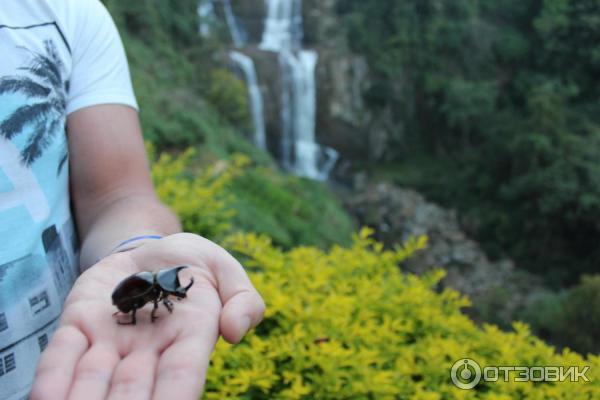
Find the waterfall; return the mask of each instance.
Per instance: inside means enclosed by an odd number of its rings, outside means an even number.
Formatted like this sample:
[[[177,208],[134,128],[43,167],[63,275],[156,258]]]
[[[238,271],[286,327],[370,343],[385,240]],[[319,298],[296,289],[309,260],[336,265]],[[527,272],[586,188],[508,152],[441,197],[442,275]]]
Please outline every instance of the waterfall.
[[[291,168],[300,175],[314,178],[318,178],[320,174],[317,168],[317,160],[318,146],[315,142],[315,114],[316,94],[314,73],[318,57],[317,53],[313,51],[300,51],[296,56],[288,50],[283,50],[280,54],[283,81],[282,85],[283,113],[283,119],[285,146],[282,159],[284,166]],[[292,161],[292,150],[294,157]]]
[[[202,0],[198,6],[197,11],[199,18],[199,24],[198,33],[203,37],[209,37],[211,33],[211,27],[210,22],[215,16],[215,12],[213,2],[213,0]]]
[[[257,76],[253,60],[249,57],[242,53],[237,51],[230,51],[229,57],[241,71],[247,85],[251,114],[254,128],[253,141],[256,146],[264,150],[267,149],[262,95],[259,88]],[[246,36],[233,11],[230,0],[223,0],[223,9],[226,21],[233,43],[236,48],[240,48],[246,45],[247,40]]]
[[[301,47],[302,37],[303,37],[301,0],[268,0],[267,3],[268,8],[262,40],[259,48],[264,50],[273,51],[280,51],[284,49],[296,49]]]
[[[245,33],[241,27],[233,11],[230,0],[223,0],[223,7],[225,18],[233,43],[236,48],[242,48],[246,43],[246,37]]]
[[[319,145],[316,141],[315,128],[316,122],[316,85],[315,72],[318,60],[317,51],[302,49],[303,31],[302,0],[265,0],[267,8],[263,34],[257,49],[277,53],[281,75],[281,110],[280,161],[284,168],[298,175],[319,180],[326,180],[337,161],[338,155],[336,150]],[[253,60],[241,51],[230,51],[229,57],[242,73],[247,84],[254,130],[253,137],[255,145],[262,149],[267,149],[266,133],[263,109],[264,105]],[[235,15],[230,0],[222,0],[223,11],[234,47],[239,49],[248,45],[247,35]],[[198,12],[203,20],[214,12],[213,0],[201,0]],[[204,32],[201,24],[200,33]]]
[[[255,69],[252,59],[244,54],[237,51],[230,51],[229,56],[234,63],[239,67],[243,74],[247,85],[252,118],[254,127],[253,141],[255,145],[261,149],[266,150],[266,142],[265,125],[263,111],[263,101],[261,92],[258,85],[257,75]]]
[[[302,0],[267,0],[268,11],[265,23],[265,28],[259,48],[268,51],[278,52],[282,75],[281,102],[282,106],[281,161],[284,167],[299,175],[314,179],[323,180],[327,178],[337,159],[337,153],[334,149],[324,148],[315,142],[316,96],[315,71],[319,55],[314,51],[301,49],[303,32],[302,25]]]

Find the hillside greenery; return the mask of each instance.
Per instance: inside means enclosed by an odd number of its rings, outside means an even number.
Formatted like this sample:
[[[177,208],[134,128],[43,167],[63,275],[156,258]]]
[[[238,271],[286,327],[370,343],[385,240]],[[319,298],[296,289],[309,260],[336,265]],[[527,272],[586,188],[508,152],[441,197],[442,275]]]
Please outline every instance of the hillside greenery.
[[[224,182],[213,182],[209,170],[199,173],[205,167],[219,160],[221,166],[231,164],[240,166],[240,154],[246,173],[228,177],[234,184],[224,186],[224,192],[234,202],[236,211],[229,223],[237,229],[267,234],[280,246],[288,247],[301,244],[309,244],[325,248],[335,243],[348,244],[355,228],[352,220],[343,210],[335,196],[323,185],[281,173],[270,156],[254,147],[243,133],[248,131],[249,121],[246,87],[244,83],[228,70],[218,56],[226,51],[218,35],[211,39],[201,39],[197,33],[196,1],[173,2],[150,0],[127,2],[105,0],[106,5],[118,26],[127,52],[135,91],[140,107],[140,115],[145,139],[151,144],[152,151],[165,151],[159,165],[166,163],[178,173],[194,176],[195,184],[180,180],[168,188],[168,197],[182,217],[188,229],[210,237],[220,231],[224,216],[213,214],[211,218],[199,220],[187,198],[194,196],[206,197],[204,192],[196,193],[204,185],[220,185]],[[180,155],[175,164],[169,164],[170,159]],[[327,216],[327,224],[323,223],[324,212]]]
[[[400,183],[416,187],[443,204],[459,209],[467,226],[483,243],[490,254],[500,256],[506,251],[521,267],[542,275],[554,288],[575,283],[581,274],[598,272],[600,225],[596,224],[600,217],[600,87],[596,84],[600,71],[600,2],[592,0],[506,0],[496,1],[440,0],[383,1],[373,0],[339,0],[338,7],[354,50],[367,55],[374,76],[372,84],[365,96],[372,109],[390,108],[398,127],[394,144],[388,147],[387,162],[369,168]]]

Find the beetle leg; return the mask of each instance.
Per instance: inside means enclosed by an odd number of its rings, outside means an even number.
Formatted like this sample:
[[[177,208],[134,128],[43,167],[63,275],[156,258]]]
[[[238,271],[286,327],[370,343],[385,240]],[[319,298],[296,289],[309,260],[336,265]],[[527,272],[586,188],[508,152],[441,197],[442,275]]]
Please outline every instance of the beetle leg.
[[[121,325],[136,325],[136,314],[137,308],[133,308],[132,313],[132,320],[129,322],[122,322],[118,320],[117,321],[118,324]],[[118,312],[114,314],[112,315],[114,315],[118,313]]]
[[[163,299],[163,303],[165,307],[166,307],[170,314],[173,310],[173,305],[172,301],[171,301],[166,297]]]
[[[159,317],[155,315],[158,308],[158,299],[157,299],[155,300],[154,301],[154,307],[151,313],[151,322],[153,322]]]

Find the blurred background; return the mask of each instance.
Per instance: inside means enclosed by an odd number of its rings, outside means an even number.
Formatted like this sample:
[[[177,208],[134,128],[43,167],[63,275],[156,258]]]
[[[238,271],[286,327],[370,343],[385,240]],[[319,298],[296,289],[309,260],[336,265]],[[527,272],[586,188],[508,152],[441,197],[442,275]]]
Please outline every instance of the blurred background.
[[[600,84],[600,0],[223,0],[133,1],[104,0],[119,27],[127,50],[147,141],[159,165],[154,175],[162,194],[183,217],[187,228],[216,239],[237,230],[267,235],[277,248],[350,246],[352,233],[360,226],[372,227],[375,238],[391,250],[411,237],[428,236],[428,246],[403,263],[403,270],[420,276],[439,266],[447,272],[435,289],[454,288],[471,299],[471,306],[461,310],[475,321],[510,329],[513,320],[525,321],[536,335],[559,350],[568,347],[583,354],[600,353]],[[166,184],[175,174],[180,185],[177,190]],[[205,199],[201,205],[191,204],[188,195]],[[199,207],[209,207],[201,217],[195,214]]]

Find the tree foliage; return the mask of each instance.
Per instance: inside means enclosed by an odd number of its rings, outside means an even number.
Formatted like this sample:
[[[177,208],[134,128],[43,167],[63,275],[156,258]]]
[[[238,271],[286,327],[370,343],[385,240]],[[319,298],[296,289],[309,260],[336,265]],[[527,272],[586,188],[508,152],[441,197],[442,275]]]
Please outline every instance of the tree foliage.
[[[528,307],[522,311],[521,317],[529,322],[534,330],[544,339],[563,344],[567,343],[572,348],[581,353],[600,354],[600,338],[597,333],[600,329],[600,314],[594,311],[600,308],[600,275],[583,275],[580,283],[568,290],[559,293],[545,292],[538,293]]]
[[[488,245],[488,249],[505,248],[523,266],[549,277],[557,284],[574,283],[580,273],[597,270],[600,257],[596,243],[600,235],[600,171],[598,160],[600,153],[600,88],[596,83],[600,70],[600,3],[593,0],[531,0],[525,1],[415,0],[395,2],[339,0],[339,12],[345,16],[350,41],[356,50],[367,54],[376,76],[372,88],[365,95],[372,107],[387,107],[392,109],[403,134],[386,156],[399,160],[416,153],[433,161],[444,158],[452,164],[429,190],[429,195],[463,210],[466,217],[478,221],[478,234]]]

